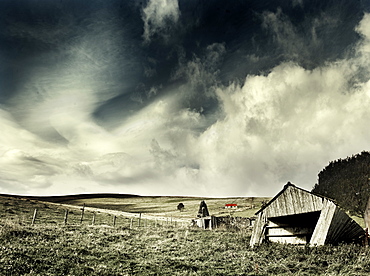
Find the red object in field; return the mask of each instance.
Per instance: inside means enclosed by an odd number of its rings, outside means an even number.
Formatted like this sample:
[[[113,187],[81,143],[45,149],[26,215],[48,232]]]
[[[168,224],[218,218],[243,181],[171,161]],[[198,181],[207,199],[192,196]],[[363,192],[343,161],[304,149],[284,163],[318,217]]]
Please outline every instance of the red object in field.
[[[233,207],[237,207],[237,204],[225,204],[225,207],[229,207],[229,208]]]

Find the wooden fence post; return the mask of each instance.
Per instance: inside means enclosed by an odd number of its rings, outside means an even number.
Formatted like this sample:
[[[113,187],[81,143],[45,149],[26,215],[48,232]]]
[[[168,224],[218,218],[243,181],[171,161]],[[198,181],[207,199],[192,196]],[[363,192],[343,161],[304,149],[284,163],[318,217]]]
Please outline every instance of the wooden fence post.
[[[95,224],[96,214],[94,211],[92,221],[92,225],[94,225]]]
[[[133,225],[133,218],[131,218],[130,223],[130,229],[132,229]]]
[[[35,209],[34,212],[32,221],[32,225],[34,225],[36,219],[37,213],[37,209]]]
[[[155,228],[157,228],[157,218],[155,218]]]
[[[114,216],[113,219],[113,227],[115,227],[116,223],[116,218],[118,217]]]
[[[64,223],[65,226],[67,224],[68,216],[68,212],[69,214],[68,208],[65,212]]]
[[[369,247],[369,234],[368,230],[370,229],[366,228],[365,231],[365,238],[364,243],[365,241],[365,247]],[[369,201],[370,203],[370,200]]]
[[[142,214],[140,212],[139,216],[138,227],[142,226],[141,225],[141,218]]]
[[[84,216],[85,204],[84,202],[82,209],[81,207],[82,214],[81,212],[81,215],[80,224],[82,224]]]

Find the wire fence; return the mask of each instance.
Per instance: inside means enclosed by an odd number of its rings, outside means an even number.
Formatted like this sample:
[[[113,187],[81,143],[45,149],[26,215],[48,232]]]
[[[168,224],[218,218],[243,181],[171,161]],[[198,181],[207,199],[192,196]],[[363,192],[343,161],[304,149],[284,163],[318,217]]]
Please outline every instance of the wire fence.
[[[68,209],[55,211],[46,209],[34,208],[31,225],[40,224],[78,225],[100,225],[116,227],[127,227],[131,229],[143,227],[184,227],[189,225],[184,221],[178,221],[171,217],[161,217],[155,218],[152,216],[146,217],[141,213],[133,213],[132,216],[128,217],[124,215],[112,214],[100,211],[93,212],[85,210],[85,205],[78,210],[74,209]]]
[[[189,224],[188,220],[175,218],[171,216],[156,216],[140,213],[131,213],[105,209],[100,209],[84,206],[78,206],[61,204],[57,203],[41,202],[27,199],[21,200],[8,199],[0,197],[0,222],[6,220],[15,220],[24,225],[56,225],[60,226],[67,225],[86,225],[97,226],[122,227],[133,229],[135,228],[154,227],[187,227]]]

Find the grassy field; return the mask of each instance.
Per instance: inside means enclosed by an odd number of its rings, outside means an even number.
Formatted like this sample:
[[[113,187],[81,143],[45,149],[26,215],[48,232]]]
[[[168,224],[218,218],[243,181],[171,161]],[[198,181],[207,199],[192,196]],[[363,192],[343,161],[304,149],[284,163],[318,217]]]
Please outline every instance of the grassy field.
[[[168,216],[191,219],[197,216],[199,205],[202,200],[205,200],[209,210],[210,214],[217,216],[225,216],[229,215],[245,217],[251,217],[260,208],[263,201],[269,200],[269,198],[263,198],[259,197],[253,198],[245,198],[241,197],[235,198],[209,198],[187,197],[168,197],[162,196],[160,197],[145,196],[141,197],[134,197],[121,199],[117,198],[106,198],[84,199],[61,201],[60,203],[82,206],[84,204],[91,207],[108,209],[134,213],[140,213],[161,216]],[[238,204],[238,209],[225,209],[225,204],[232,203]],[[177,209],[177,205],[182,202],[186,208],[180,213]]]
[[[155,227],[129,227],[129,223],[122,218],[122,223],[111,227],[112,216],[104,213],[99,214],[100,222],[92,227],[90,218],[80,224],[81,211],[77,208],[72,210],[67,226],[63,224],[65,206],[12,198],[0,197],[0,275],[370,275],[370,249],[355,245],[311,247],[304,247],[275,244],[268,244],[252,249],[248,246],[251,230],[237,231],[223,229],[208,231],[186,227],[175,227],[171,225],[159,225]],[[32,227],[31,224],[34,208],[40,208],[40,217]],[[181,201],[187,206],[186,200]]]
[[[81,216],[81,209],[84,205],[88,208],[98,208],[104,210],[112,210],[117,218],[116,223],[120,226],[126,226],[130,218],[127,217],[127,213],[136,214],[137,218],[141,213],[143,218],[151,217],[154,218],[180,219],[186,221],[196,218],[199,209],[199,205],[202,200],[206,201],[210,214],[217,216],[250,217],[254,216],[254,214],[268,198],[207,198],[185,197],[151,197],[147,196],[143,197],[111,198],[100,198],[70,199],[64,200],[58,199],[57,203],[52,199],[45,198],[45,200],[51,200],[51,202],[29,199],[8,197],[0,195],[0,202],[4,202],[0,207],[0,214],[4,214],[8,218],[14,215],[22,221],[31,221],[33,216],[34,208],[38,210],[36,223],[52,223],[58,225],[63,224],[66,209],[69,209],[68,220],[69,224],[79,223]],[[83,224],[91,224],[95,212],[96,224],[112,224],[113,215],[103,212],[87,210],[84,214]],[[234,203],[238,204],[238,209],[225,209],[225,203]],[[183,203],[185,208],[180,212],[177,208],[178,203]],[[153,220],[148,222],[153,224]]]

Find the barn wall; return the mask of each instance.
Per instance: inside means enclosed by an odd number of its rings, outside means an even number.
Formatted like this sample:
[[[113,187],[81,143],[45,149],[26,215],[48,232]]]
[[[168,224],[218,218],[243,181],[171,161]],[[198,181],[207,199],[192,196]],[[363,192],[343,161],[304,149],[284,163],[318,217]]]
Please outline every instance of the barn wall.
[[[250,246],[253,247],[262,243],[263,240],[265,235],[265,232],[267,224],[267,217],[266,217],[264,212],[260,212],[257,216],[256,220],[255,220],[251,238],[250,242]]]
[[[273,242],[289,243],[298,244],[307,244],[310,240],[316,225],[320,216],[320,211],[314,211],[316,212],[303,213],[292,215],[278,217],[274,217],[268,218],[268,224],[266,234],[266,240]]]
[[[250,244],[252,247],[261,243],[265,240],[273,242],[289,243],[298,244],[307,244],[310,240],[320,215],[320,211],[285,216],[269,218],[268,219],[263,211],[258,214],[252,233]]]
[[[333,217],[337,207],[334,203],[329,201],[325,201],[324,205],[321,212],[320,216],[310,241],[310,244],[315,245],[324,245],[327,239],[327,235],[331,224],[332,224]]]
[[[266,239],[271,242],[287,243],[294,244],[307,244],[313,232],[313,228],[307,227],[301,227],[286,225],[287,224],[282,225],[276,224],[270,221],[269,222],[266,231]]]
[[[351,242],[352,240],[356,240],[363,235],[364,231],[361,226],[354,221],[344,212],[337,207],[333,216],[332,223],[329,228],[326,242],[328,243],[335,244],[342,241]]]
[[[357,239],[364,234],[364,230],[333,202],[325,198],[314,195],[307,191],[300,189],[290,184],[285,186],[283,190],[263,208],[256,213],[257,217],[254,226],[250,243],[252,247],[261,243],[266,239],[273,242],[278,242],[300,244],[308,243],[312,245],[323,245],[328,243],[333,244],[351,241]]]
[[[288,186],[284,192],[272,202],[270,204],[265,210],[267,217],[275,217],[291,215],[301,213],[305,213],[319,211],[321,210],[326,199],[319,197],[305,191],[292,186]]]
[[[361,226],[354,221],[343,211],[332,202],[328,201],[323,208],[322,212],[312,237],[310,243],[314,245],[321,245],[329,243],[332,244],[336,244],[340,242],[349,242],[358,239],[364,232]]]

